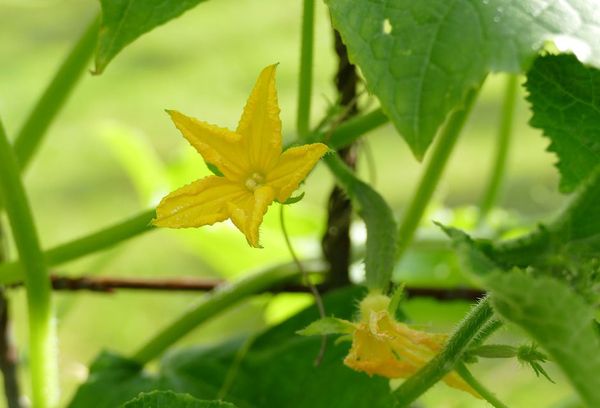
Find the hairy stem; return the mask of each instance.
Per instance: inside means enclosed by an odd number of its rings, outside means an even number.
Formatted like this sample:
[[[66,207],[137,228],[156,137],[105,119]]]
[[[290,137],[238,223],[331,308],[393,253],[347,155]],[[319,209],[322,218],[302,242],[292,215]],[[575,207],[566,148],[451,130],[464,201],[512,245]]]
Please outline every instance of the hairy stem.
[[[411,244],[418,226],[437,186],[439,182],[440,178],[465,122],[477,97],[479,89],[470,91],[466,99],[464,106],[452,113],[439,136],[419,182],[416,192],[412,198],[406,211],[403,215],[398,232],[398,245],[397,260],[401,259],[405,252]]]
[[[478,381],[467,368],[463,363],[456,364],[455,370],[465,381],[470,386],[483,398],[490,403],[493,407],[498,408],[508,408],[505,404],[500,401],[496,396]]]
[[[298,96],[297,119],[297,130],[299,138],[304,138],[309,133],[310,125],[310,118],[312,85],[313,56],[314,24],[314,14],[315,0],[303,0],[302,32],[301,37],[300,71]]]
[[[463,354],[467,349],[479,331],[492,316],[493,312],[491,307],[487,298],[485,298],[477,304],[459,325],[453,334],[448,340],[443,350],[426,365],[415,374],[409,378],[394,392],[400,407],[406,407],[451,371],[460,361]]]
[[[480,206],[479,223],[483,223],[489,213],[497,203],[505,179],[509,148],[514,126],[514,115],[516,103],[518,87],[518,76],[510,73],[506,78],[504,98],[501,113],[500,124],[497,137],[495,156],[491,173]]]
[[[12,150],[1,123],[0,125],[0,189],[3,199],[17,249],[22,260],[27,297],[28,311],[30,364],[32,388],[32,403],[34,408],[43,408],[51,406],[55,403],[57,396],[57,381],[56,340],[52,317],[51,288],[50,281],[41,249],[31,211],[19,173],[19,167],[16,156]]]
[[[50,83],[25,121],[14,142],[14,151],[21,169],[25,169],[36,151],[46,131],[68,98],[72,90],[84,72],[96,46],[100,18],[96,17],[90,24],[57,71]]]
[[[151,230],[155,228],[150,224],[155,215],[155,210],[147,210],[135,216],[116,224],[85,236],[47,250],[43,254],[47,266],[55,266],[113,246],[123,241]],[[23,269],[21,260],[0,265],[0,284],[9,285],[17,283],[23,280]]]
[[[243,278],[233,283],[220,286],[212,292],[205,295],[200,302],[160,332],[133,355],[132,359],[144,364],[159,356],[172,345],[199,325],[249,296],[263,292],[273,287],[286,283],[295,278],[299,277],[300,273],[294,263],[286,266],[267,269],[261,272]]]

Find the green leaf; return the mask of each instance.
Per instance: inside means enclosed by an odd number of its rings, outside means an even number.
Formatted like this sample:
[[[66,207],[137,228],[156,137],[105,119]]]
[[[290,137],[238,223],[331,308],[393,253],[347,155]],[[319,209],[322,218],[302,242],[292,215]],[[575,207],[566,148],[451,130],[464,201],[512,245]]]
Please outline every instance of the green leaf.
[[[332,317],[325,317],[311,323],[306,327],[296,332],[300,335],[305,336],[321,335],[336,334],[347,334],[352,333],[355,329],[354,325],[349,321]]]
[[[102,352],[91,365],[90,374],[86,382],[80,386],[68,407],[73,408],[85,408],[89,407],[106,408],[118,407],[140,393],[151,391],[158,388],[158,381],[154,378],[143,373],[142,368],[138,363],[109,352]]]
[[[595,313],[593,308],[564,283],[549,277],[541,277],[535,278],[519,271],[509,273],[498,273],[486,279],[486,286],[490,291],[492,304],[497,313],[520,327],[545,349],[556,363],[563,371],[584,402],[591,407],[600,407],[600,338],[596,332],[594,320]]]
[[[506,268],[514,266],[526,267],[532,265],[543,268],[562,267],[566,264],[575,264],[582,266],[587,262],[597,258],[600,251],[600,190],[600,165],[581,185],[569,204],[555,221],[547,225],[543,225],[530,234],[515,240],[490,245],[486,251],[489,256]]]
[[[207,162],[205,162],[206,165],[209,170],[215,175],[221,177],[225,176],[224,175],[218,168],[218,167],[211,163]]]
[[[572,55],[547,55],[537,59],[528,73],[526,87],[529,92],[528,100],[531,104],[533,114],[530,124],[541,129],[551,142],[549,150],[555,152],[558,158],[557,166],[561,174],[560,189],[564,192],[570,192],[587,177],[600,162],[600,70],[585,66]]]
[[[96,54],[95,69],[95,74],[101,74],[112,59],[125,47],[143,34],[166,22],[179,16],[204,0],[101,0],[102,12],[102,20]]]
[[[206,401],[197,399],[188,394],[177,394],[171,391],[155,391],[148,393],[142,393],[136,398],[124,404],[121,408],[205,408],[237,408],[233,404],[221,401]]]
[[[284,203],[281,204],[288,205],[294,204],[300,201],[304,198],[305,192],[303,192],[297,196],[292,197],[291,195]]]
[[[78,390],[70,408],[114,408],[133,398],[142,391],[165,390],[189,394],[196,398],[207,400],[224,399],[242,408],[282,407],[291,408],[329,408],[334,406],[360,408],[387,408],[393,405],[393,398],[389,391],[388,380],[356,372],[344,366],[343,359],[348,350],[348,344],[334,345],[332,339],[328,339],[328,346],[321,364],[315,368],[313,361],[319,352],[321,339],[317,337],[300,337],[295,333],[319,317],[317,309],[313,306],[259,335],[244,341],[235,340],[212,347],[199,346],[172,352],[162,359],[158,374],[151,374],[125,359],[111,356],[108,364],[93,364],[88,381]],[[355,311],[355,299],[362,298],[363,290],[357,286],[328,293],[323,299],[327,313],[350,320]],[[106,354],[98,359],[106,362]]]
[[[571,50],[593,65],[600,67],[600,44],[597,40],[600,29],[596,0],[535,1],[511,0],[431,0],[425,1],[403,0],[327,0],[335,28],[339,30],[348,49],[351,60],[360,67],[369,88],[379,99],[384,112],[388,115],[417,158],[422,158],[438,129],[452,110],[460,106],[470,89],[478,87],[489,71],[521,72],[528,65],[546,41],[553,41],[561,51]]]
[[[473,273],[477,276],[485,276],[499,270],[499,266],[488,257],[483,251],[480,244],[462,231],[452,227],[448,227],[438,223],[436,223],[451,239],[456,252],[458,253],[461,265],[464,269]]]
[[[329,154],[324,157],[324,160],[344,190],[353,201],[366,225],[367,233],[366,252],[365,257],[366,285],[371,289],[382,289],[384,293],[390,282],[394,268],[397,248],[396,222],[392,211],[381,195],[370,186],[359,179],[354,174],[336,154]]]

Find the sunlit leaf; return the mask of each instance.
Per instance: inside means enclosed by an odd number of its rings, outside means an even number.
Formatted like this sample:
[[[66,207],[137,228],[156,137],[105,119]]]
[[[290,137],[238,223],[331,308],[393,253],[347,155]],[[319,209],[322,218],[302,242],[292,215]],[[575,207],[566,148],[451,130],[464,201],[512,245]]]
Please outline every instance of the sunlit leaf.
[[[297,333],[304,336],[336,334],[346,334],[351,333],[355,330],[355,326],[350,322],[345,320],[332,317],[326,317],[315,321],[306,327],[298,331]]]
[[[327,0],[335,27],[339,30],[348,49],[351,60],[359,66],[366,79],[368,88],[378,97],[384,110],[411,148],[417,158],[422,158],[438,129],[450,111],[459,106],[470,89],[478,86],[489,71],[521,72],[527,66],[546,41],[553,41],[561,51],[571,50],[581,59],[600,68],[600,45],[597,40],[600,33],[599,9],[596,0],[566,0],[562,2],[521,0],[432,0],[424,1],[402,0]]]

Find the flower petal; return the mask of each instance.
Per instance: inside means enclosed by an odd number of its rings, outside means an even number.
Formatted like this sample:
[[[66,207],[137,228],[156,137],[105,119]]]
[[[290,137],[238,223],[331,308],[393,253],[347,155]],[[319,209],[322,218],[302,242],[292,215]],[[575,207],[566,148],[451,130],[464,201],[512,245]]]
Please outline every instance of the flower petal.
[[[275,167],[267,175],[267,183],[275,189],[276,193],[276,197],[279,202],[285,202],[294,191],[298,188],[299,184],[303,181],[319,160],[329,149],[325,144],[319,143],[312,144],[289,148],[281,155],[279,160]]]
[[[258,172],[267,173],[275,164],[281,153],[281,122],[279,116],[280,111],[277,100],[277,94],[275,84],[275,77],[276,65],[271,65],[262,70],[259,76],[251,94],[248,99],[244,109],[236,132],[242,135],[253,170]]]
[[[210,225],[228,218],[229,214],[227,203],[233,201],[238,201],[245,196],[251,196],[251,193],[238,184],[230,181],[223,177],[208,176],[176,190],[163,198],[156,211],[157,217],[153,222],[154,226],[176,228],[197,227],[205,225]]]
[[[232,180],[240,180],[247,175],[250,167],[247,158],[248,156],[242,144],[240,135],[227,129],[210,124],[185,115],[179,112],[167,110],[175,125],[192,146],[199,152],[206,161],[216,166],[224,175]]]
[[[274,192],[272,188],[268,186],[263,186],[254,191],[253,195],[247,195],[235,201],[228,204],[231,219],[236,226],[246,237],[249,244],[254,247],[260,247],[259,242],[259,227],[267,210],[269,205],[274,201]]]

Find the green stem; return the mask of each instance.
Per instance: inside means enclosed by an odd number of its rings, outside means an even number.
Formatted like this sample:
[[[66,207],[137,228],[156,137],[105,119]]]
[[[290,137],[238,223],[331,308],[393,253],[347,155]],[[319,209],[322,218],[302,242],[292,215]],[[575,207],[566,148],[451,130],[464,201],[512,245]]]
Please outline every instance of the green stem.
[[[496,153],[490,177],[480,205],[480,211],[478,223],[483,223],[491,210],[495,206],[497,202],[505,179],[509,148],[514,126],[514,116],[519,82],[517,75],[509,74],[506,79],[504,99],[501,112],[501,120],[497,136]]]
[[[446,344],[443,350],[426,365],[416,373],[405,381],[394,393],[398,402],[400,407],[406,407],[451,371],[460,361],[463,354],[476,336],[481,327],[492,317],[493,313],[492,309],[487,298],[483,298],[471,311],[461,323]]]
[[[261,272],[243,278],[235,282],[223,286],[204,296],[200,302],[160,332],[133,355],[132,359],[142,364],[147,363],[160,355],[167,349],[199,325],[249,296],[263,292],[275,286],[280,285],[300,276],[295,263],[291,263],[267,269]]]
[[[498,408],[508,408],[505,404],[500,401],[497,397],[477,380],[467,368],[463,363],[459,363],[455,368],[455,370],[462,378],[472,388],[483,398],[490,403],[493,407]]]
[[[340,149],[354,142],[357,138],[370,131],[390,121],[380,108],[375,110],[361,116],[355,116],[339,125],[331,134],[329,138],[326,142],[333,149]]]
[[[59,245],[44,252],[43,254],[47,266],[55,266],[113,246],[118,243],[155,228],[150,224],[155,215],[155,210],[147,210],[138,215],[119,223],[96,232],[64,244]],[[23,280],[23,268],[20,260],[8,263],[0,264],[0,284],[7,285],[13,284]]]
[[[313,51],[314,29],[314,12],[315,0],[303,0],[303,11],[302,24],[301,45],[300,68],[297,120],[297,127],[298,137],[302,139],[309,133],[310,123],[311,98],[312,88]]]
[[[51,123],[64,104],[72,90],[86,68],[89,61],[95,50],[99,25],[99,18],[95,18],[75,45],[56,73],[48,86],[29,115],[17,136],[14,143],[14,151],[21,169],[26,168]]]
[[[57,396],[56,355],[56,343],[55,332],[52,319],[51,286],[29,204],[20,177],[17,159],[10,145],[1,123],[0,124],[0,188],[18,252],[23,261],[23,265],[28,307],[29,331],[30,364],[32,387],[32,404],[34,408],[45,408],[54,404]]]
[[[477,347],[481,345],[497,330],[502,327],[503,323],[502,320],[494,319],[487,322],[479,331],[476,337],[475,337],[470,345],[471,348]]]
[[[413,239],[418,226],[434,192],[439,182],[440,178],[465,122],[473,106],[478,94],[479,89],[471,91],[467,96],[464,106],[452,113],[438,138],[437,142],[434,148],[419,182],[418,187],[407,209],[402,218],[398,231],[398,246],[397,259],[400,260],[404,253],[411,243]]]

